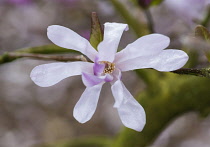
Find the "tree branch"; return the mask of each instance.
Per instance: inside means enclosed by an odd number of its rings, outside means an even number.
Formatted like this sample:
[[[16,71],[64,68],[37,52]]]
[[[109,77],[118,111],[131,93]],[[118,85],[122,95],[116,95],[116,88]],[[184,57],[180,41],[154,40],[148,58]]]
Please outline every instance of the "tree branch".
[[[195,69],[189,68],[182,68],[174,71],[170,71],[177,74],[179,74],[192,75],[197,76],[210,78],[210,68]]]
[[[150,12],[149,8],[147,9],[145,9],[144,12],[147,19],[148,27],[150,31],[150,33],[155,33],[154,27],[154,23],[151,12]]]
[[[73,56],[74,55],[69,56],[63,55],[48,55],[40,54],[24,53],[20,53],[8,52],[10,53],[6,53],[3,55],[7,57],[5,58],[10,58],[12,59],[17,58],[15,59],[19,58],[26,57],[38,59],[45,60],[52,60],[65,62],[72,61],[82,61],[87,62],[87,60],[83,55],[79,55]]]
[[[72,54],[79,53],[75,51],[70,49],[66,49],[59,47],[55,45],[45,45],[43,46],[33,47],[21,49],[17,50],[13,52],[8,52],[1,55],[0,56],[0,64],[2,64],[10,62],[19,58],[21,58],[21,55],[24,54],[53,54],[70,53],[74,53]],[[15,55],[16,54],[18,55]]]

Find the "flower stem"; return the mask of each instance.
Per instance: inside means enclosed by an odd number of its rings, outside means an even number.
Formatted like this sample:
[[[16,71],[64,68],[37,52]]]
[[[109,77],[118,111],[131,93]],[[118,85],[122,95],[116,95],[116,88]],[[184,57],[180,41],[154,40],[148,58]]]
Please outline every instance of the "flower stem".
[[[144,35],[148,34],[148,31],[146,25],[145,26],[143,22],[141,22],[130,13],[130,11],[128,11],[125,5],[120,2],[120,0],[110,0],[110,1],[115,9],[116,9],[116,12],[117,10],[122,17],[123,17],[126,22],[133,30],[138,37],[144,36]]]
[[[155,33],[154,28],[154,23],[153,18],[149,9],[148,7],[148,9],[144,9],[144,12],[147,19],[148,25],[148,27],[150,31],[150,33]]]

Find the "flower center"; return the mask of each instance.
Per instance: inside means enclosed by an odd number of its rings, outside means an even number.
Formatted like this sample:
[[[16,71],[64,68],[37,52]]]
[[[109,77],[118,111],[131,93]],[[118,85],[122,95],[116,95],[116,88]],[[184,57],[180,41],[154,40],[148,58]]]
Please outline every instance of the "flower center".
[[[115,69],[115,64],[107,61],[101,61],[98,63],[103,64],[105,64],[105,67],[103,72],[104,74],[108,74],[112,73]]]

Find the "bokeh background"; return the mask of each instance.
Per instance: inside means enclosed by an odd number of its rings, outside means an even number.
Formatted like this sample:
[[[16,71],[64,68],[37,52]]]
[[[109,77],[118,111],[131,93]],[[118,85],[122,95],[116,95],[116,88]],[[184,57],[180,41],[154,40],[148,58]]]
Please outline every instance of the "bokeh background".
[[[98,106],[96,112],[91,120],[84,124],[80,124],[74,119],[72,114],[74,106],[85,89],[80,76],[69,78],[51,87],[45,88],[39,87],[32,82],[29,76],[31,71],[35,66],[40,64],[53,62],[55,61],[43,61],[25,58],[9,63],[0,65],[0,147],[40,147],[44,144],[51,144],[83,137],[87,138],[91,136],[105,136],[108,138],[114,138],[123,128],[116,110],[111,106],[115,103],[108,83],[103,88]],[[102,24],[106,22],[118,22],[125,23],[124,19],[109,0],[0,0],[0,54],[17,49],[50,44],[46,34],[47,26],[56,24],[68,27],[75,31],[85,38],[89,39],[91,26],[90,19],[91,12],[97,12],[97,13]],[[194,18],[185,19],[187,18],[174,12],[178,11],[170,6],[165,2],[151,8],[151,12],[154,22],[155,32],[164,34],[171,37],[171,48],[180,48],[184,46],[191,50],[196,50],[199,54],[199,63],[198,67],[203,67],[208,64],[207,60],[202,52],[197,50],[199,46],[204,44],[201,42],[196,43],[193,39],[194,33],[193,29],[207,13],[207,6],[199,9],[200,14]],[[172,147],[210,147],[210,116],[204,119],[199,117],[196,112],[190,112],[174,120],[161,134],[151,146]],[[142,80],[138,78],[135,72],[127,72],[123,74],[123,80],[126,86],[133,95],[135,95],[147,87]],[[147,25],[147,20],[142,9],[129,0],[119,0],[134,17],[144,25]],[[137,38],[132,29],[124,33],[120,44],[120,48],[124,47],[129,43],[133,42]],[[193,10],[187,10],[189,14],[194,13]]]

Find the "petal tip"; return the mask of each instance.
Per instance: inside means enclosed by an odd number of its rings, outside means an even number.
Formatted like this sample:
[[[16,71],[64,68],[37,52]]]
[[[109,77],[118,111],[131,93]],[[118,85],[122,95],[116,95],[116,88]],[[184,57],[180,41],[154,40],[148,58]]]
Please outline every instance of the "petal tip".
[[[146,119],[143,119],[141,123],[138,124],[140,125],[133,128],[130,128],[135,130],[137,130],[135,131],[141,132],[144,128],[146,124]]]
[[[51,25],[47,27],[47,32],[49,32],[53,29],[59,25]]]
[[[104,26],[108,25],[113,26],[117,27],[115,26],[119,27],[123,27],[124,29],[124,31],[128,31],[129,29],[129,28],[128,24],[121,23],[111,22],[108,22],[104,23]]]
[[[49,87],[53,85],[45,84],[44,84],[40,81],[43,81],[39,79],[38,75],[38,71],[35,71],[36,69],[35,70],[36,66],[31,72],[30,77],[31,79],[37,86],[42,87]]]
[[[37,83],[37,71],[38,73],[37,68],[36,66],[35,68],[33,68],[30,74],[30,77],[33,82],[37,85],[39,86]]]
[[[161,34],[156,33],[153,35],[157,35],[161,37],[163,38],[161,39],[165,39],[166,42],[170,43],[170,38],[168,36]]]
[[[89,120],[83,119],[85,118],[80,117],[80,113],[76,110],[74,109],[73,114],[73,116],[79,123],[83,124],[87,122]]]
[[[50,25],[50,27],[49,25],[47,29],[51,29],[57,27],[62,27],[64,26],[56,25]]]

